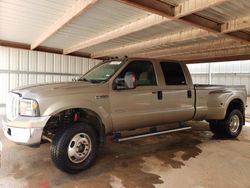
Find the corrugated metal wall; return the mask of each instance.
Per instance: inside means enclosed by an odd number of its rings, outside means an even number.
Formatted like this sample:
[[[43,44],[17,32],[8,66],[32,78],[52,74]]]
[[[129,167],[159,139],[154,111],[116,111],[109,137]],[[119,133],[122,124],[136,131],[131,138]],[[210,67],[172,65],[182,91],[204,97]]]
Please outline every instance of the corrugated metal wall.
[[[250,60],[246,60],[248,61],[242,61],[226,62],[216,63],[196,64],[192,64],[188,65],[188,67],[191,73],[193,80],[195,84],[215,84],[236,85],[245,85],[247,88],[248,94],[250,97]]]
[[[91,59],[71,56],[62,55],[50,53],[34,51],[19,49],[15,48],[1,47],[0,45],[0,80],[1,84],[0,95],[0,114],[4,113],[5,100],[7,92],[18,86],[48,82],[54,82],[69,81],[73,78],[78,76],[84,73],[101,61]]]
[[[248,96],[248,105],[249,107],[250,105],[250,60],[245,61],[224,62],[216,63],[196,64],[192,64],[188,65],[188,67],[191,73],[193,80],[194,84],[214,84],[235,85],[246,85],[249,98]],[[250,108],[248,107],[246,110],[246,115],[250,117]]]

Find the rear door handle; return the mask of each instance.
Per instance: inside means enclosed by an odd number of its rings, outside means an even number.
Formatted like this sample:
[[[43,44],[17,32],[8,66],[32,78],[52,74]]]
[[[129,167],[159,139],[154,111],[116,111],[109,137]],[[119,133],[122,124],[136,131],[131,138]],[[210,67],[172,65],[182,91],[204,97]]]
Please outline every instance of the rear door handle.
[[[187,90],[187,96],[188,98],[192,98],[192,91],[191,90]]]
[[[162,100],[163,98],[163,92],[161,91],[155,91],[151,93],[153,94],[157,94],[157,96],[158,100]]]

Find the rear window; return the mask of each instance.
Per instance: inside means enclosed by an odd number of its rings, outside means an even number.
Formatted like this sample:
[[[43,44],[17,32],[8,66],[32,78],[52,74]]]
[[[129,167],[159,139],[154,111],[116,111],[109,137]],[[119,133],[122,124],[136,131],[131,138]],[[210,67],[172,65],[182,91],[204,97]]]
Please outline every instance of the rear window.
[[[184,74],[184,73],[180,64],[179,63],[171,62],[160,62],[161,66],[165,79],[165,83],[168,85],[186,85],[186,80]]]

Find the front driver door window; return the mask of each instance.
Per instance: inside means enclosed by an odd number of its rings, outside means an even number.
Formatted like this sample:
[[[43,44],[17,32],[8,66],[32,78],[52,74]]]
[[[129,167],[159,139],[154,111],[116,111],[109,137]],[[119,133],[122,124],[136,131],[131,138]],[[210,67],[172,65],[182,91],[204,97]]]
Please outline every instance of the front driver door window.
[[[155,74],[154,67],[152,63],[148,61],[136,61],[132,62],[122,71],[118,77],[122,79],[125,75],[128,72],[132,72],[135,74],[136,78],[136,84],[138,87],[141,86],[151,86],[157,85],[156,80]]]

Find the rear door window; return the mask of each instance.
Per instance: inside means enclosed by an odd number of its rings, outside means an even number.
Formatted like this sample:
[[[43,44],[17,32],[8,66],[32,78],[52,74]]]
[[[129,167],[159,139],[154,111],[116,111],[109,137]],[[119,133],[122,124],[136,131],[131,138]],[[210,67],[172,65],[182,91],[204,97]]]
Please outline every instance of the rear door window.
[[[164,76],[166,85],[187,85],[184,73],[180,64],[175,62],[160,62],[161,66]]]

